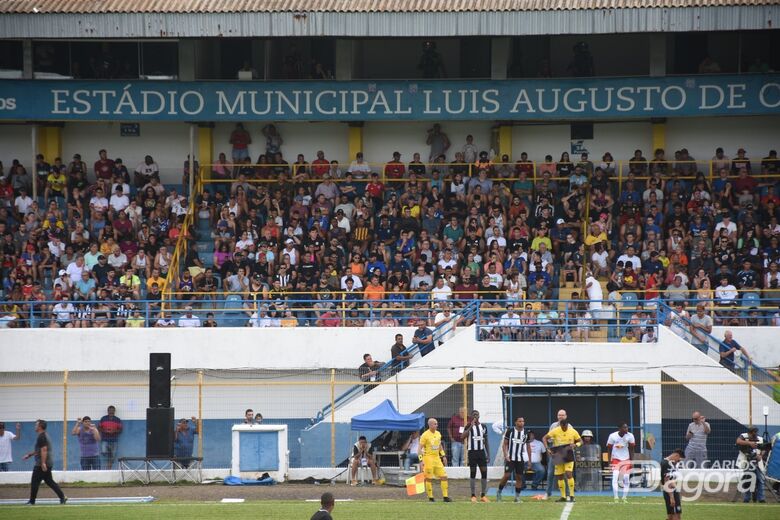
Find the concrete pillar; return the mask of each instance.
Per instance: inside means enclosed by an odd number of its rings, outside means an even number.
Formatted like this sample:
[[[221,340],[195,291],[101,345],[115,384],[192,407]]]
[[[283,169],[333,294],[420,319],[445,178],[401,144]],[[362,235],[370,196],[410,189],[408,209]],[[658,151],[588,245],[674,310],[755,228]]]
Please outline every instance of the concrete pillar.
[[[196,78],[196,54],[198,43],[198,41],[193,39],[181,39],[178,44],[178,79],[181,81],[194,81]]]
[[[22,75],[23,79],[33,79],[34,74],[33,53],[33,49],[32,40],[26,39],[28,40],[23,40],[23,66]]]
[[[512,149],[512,126],[505,123],[500,123],[498,130],[498,143],[499,147],[498,154],[498,162],[504,154],[508,155],[511,162],[513,160]]]
[[[662,120],[653,120],[652,125],[652,142],[653,150],[650,155],[657,149],[666,149],[666,120],[664,119]]]
[[[55,158],[62,156],[62,126],[38,126],[37,150],[33,150],[34,154],[40,153],[44,155],[45,160],[50,163],[53,163]]]
[[[650,76],[665,76],[667,67],[667,35],[663,33],[658,34],[649,34],[649,72]]]
[[[363,132],[364,122],[350,122],[348,130],[348,148],[349,158],[345,165],[348,166],[348,163],[355,159],[356,153],[363,151]]]
[[[507,79],[508,72],[511,61],[511,39],[507,37],[491,38],[491,79],[496,80],[502,80]]]
[[[213,139],[214,127],[213,123],[208,123],[199,125],[198,132],[198,152],[199,164],[204,174],[203,178],[208,179],[210,178],[211,170],[211,166],[214,162],[213,156],[214,152],[213,147]]]
[[[335,79],[341,81],[349,81],[353,79],[354,62],[355,54],[355,47],[356,43],[352,40],[346,39],[337,39],[335,49],[335,72],[334,70]]]

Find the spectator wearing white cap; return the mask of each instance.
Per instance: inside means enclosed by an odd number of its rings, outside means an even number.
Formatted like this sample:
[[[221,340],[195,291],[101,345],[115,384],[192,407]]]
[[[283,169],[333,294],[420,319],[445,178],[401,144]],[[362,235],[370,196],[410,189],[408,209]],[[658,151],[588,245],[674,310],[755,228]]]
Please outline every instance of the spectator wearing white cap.
[[[283,249],[280,254],[281,259],[286,255],[290,258],[290,264],[294,266],[299,263],[299,252],[295,246],[296,244],[294,238],[287,238],[285,241],[285,245]]]
[[[64,269],[60,269],[58,272],[58,278],[54,279],[53,286],[57,286],[59,284],[62,290],[63,294],[71,294],[73,282],[67,271]]]

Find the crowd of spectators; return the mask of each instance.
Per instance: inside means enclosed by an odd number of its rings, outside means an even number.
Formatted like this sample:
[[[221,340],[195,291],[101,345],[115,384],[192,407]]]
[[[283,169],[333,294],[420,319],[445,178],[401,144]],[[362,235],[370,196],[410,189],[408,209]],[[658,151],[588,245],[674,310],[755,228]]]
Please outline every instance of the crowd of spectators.
[[[580,288],[576,298],[589,299],[583,284],[586,271],[603,282],[610,301],[632,292],[643,314],[656,300],[703,302],[716,321],[780,321],[780,317],[725,311],[762,293],[771,300],[780,280],[780,199],[776,193],[778,162],[775,150],[759,161],[751,161],[742,148],[731,159],[719,147],[711,159],[696,161],[684,148],[669,155],[656,149],[647,160],[642,149],[619,164],[608,152],[593,162],[586,153],[573,158],[565,151],[556,162],[550,154],[535,164],[524,151],[514,163],[508,156],[491,158],[470,135],[464,143],[452,143],[438,124],[420,139],[429,148],[406,163],[397,151],[383,164],[368,161],[360,152],[345,169],[319,150],[311,164],[301,153],[289,164],[282,153],[284,141],[273,124],[262,129],[265,151],[254,163],[247,152],[253,136],[239,125],[231,136],[231,162],[224,153],[210,169],[213,182],[196,195],[194,220],[173,295],[191,307],[209,309],[207,302],[233,295],[242,300],[248,326],[365,326],[434,324],[434,316],[450,304],[456,309],[472,299],[481,299],[487,339],[586,339],[595,316],[584,303],[572,302],[566,310],[542,300],[557,298],[560,285]],[[91,170],[78,154],[66,165],[58,158],[50,165],[40,155],[31,175],[18,161],[0,175],[0,233],[3,243],[3,291],[9,300],[2,315],[23,317],[27,301],[51,301],[40,306],[52,316],[51,326],[144,326],[148,313],[135,300],[144,299],[157,312],[188,201],[176,188],[167,189],[159,180],[159,167],[149,155],[132,172],[102,149]],[[185,320],[189,326],[216,325],[215,316],[193,316],[190,308]],[[162,314],[156,325],[178,325],[171,315]],[[30,198],[32,182],[38,183],[39,201]],[[646,329],[633,330],[634,341],[641,341]],[[183,181],[188,181],[189,167],[185,161]],[[568,319],[565,329],[554,327]]]
[[[188,202],[175,188],[167,189],[160,181],[160,168],[151,156],[147,156],[132,170],[128,170],[121,158],[110,159],[106,150],[100,150],[91,169],[78,153],[67,164],[58,157],[51,164],[40,154],[30,171],[16,159],[6,173],[0,163],[0,223],[2,287],[4,301],[0,311],[2,326],[29,325],[30,307],[34,307],[39,326],[68,327],[144,326],[147,309],[159,310],[172,255]],[[142,299],[147,301],[143,307],[136,302]],[[185,160],[185,175],[190,166]]]

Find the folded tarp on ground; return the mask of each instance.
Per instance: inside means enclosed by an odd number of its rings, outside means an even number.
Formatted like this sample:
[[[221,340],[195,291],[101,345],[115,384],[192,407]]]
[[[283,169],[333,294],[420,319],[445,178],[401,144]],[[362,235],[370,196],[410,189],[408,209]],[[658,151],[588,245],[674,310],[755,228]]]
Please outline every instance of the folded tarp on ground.
[[[223,484],[233,486],[265,486],[274,485],[277,483],[274,479],[269,476],[264,478],[258,479],[243,479],[239,477],[229,476],[224,479]]]

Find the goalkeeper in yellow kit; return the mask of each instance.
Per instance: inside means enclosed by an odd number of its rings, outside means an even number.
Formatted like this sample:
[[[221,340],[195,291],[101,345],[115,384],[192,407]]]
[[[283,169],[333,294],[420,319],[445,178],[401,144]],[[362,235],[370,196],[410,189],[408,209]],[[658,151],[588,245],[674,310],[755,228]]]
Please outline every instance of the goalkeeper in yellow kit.
[[[582,444],[581,438],[578,432],[573,428],[569,426],[567,420],[564,419],[559,421],[559,425],[551,430],[544,436],[542,442],[546,447],[550,438],[553,442],[552,447],[547,449],[548,456],[553,457],[554,467],[554,473],[556,477],[561,494],[560,502],[567,502],[566,487],[568,483],[568,489],[570,494],[568,498],[568,502],[574,502],[574,480],[573,476],[574,462],[574,448]]]
[[[418,455],[421,462],[421,469],[425,476],[425,485],[426,493],[430,501],[434,502],[432,481],[434,477],[440,480],[441,488],[444,502],[453,502],[448,496],[448,478],[444,468],[447,462],[446,454],[441,442],[441,433],[437,431],[438,425],[438,421],[431,417],[428,421],[428,429],[421,436],[419,440],[419,450]]]

